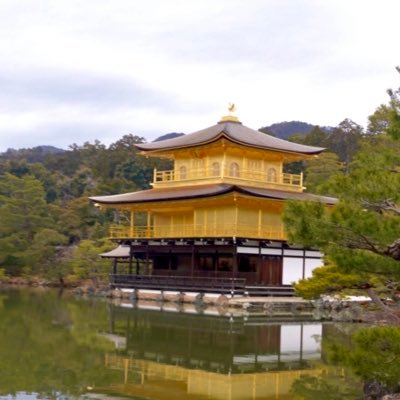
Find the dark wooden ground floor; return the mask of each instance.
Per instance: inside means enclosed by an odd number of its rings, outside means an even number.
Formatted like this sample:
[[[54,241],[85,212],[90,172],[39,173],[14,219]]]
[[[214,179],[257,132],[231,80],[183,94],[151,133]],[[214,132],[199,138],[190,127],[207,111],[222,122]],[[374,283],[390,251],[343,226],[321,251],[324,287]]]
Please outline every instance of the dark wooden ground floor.
[[[307,273],[307,260],[320,260],[321,256],[318,251],[295,248],[291,248],[282,242],[268,243],[259,241],[239,240],[210,240],[203,241],[193,241],[171,240],[167,242],[161,240],[139,242],[131,240],[120,243],[120,252],[112,254],[112,252],[102,255],[113,259],[113,276],[121,275],[141,277],[160,277],[178,277],[195,280],[204,279],[232,280],[242,280],[246,286],[284,286],[290,284],[290,277],[305,278]],[[143,282],[144,278],[134,280]]]

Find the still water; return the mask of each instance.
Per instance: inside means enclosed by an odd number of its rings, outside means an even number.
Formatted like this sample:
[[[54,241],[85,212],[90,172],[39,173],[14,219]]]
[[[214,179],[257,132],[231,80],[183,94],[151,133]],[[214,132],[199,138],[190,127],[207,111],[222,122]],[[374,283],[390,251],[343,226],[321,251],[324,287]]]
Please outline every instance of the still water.
[[[126,397],[133,399],[233,399],[289,399],[293,400],[322,399],[361,399],[361,385],[347,370],[338,365],[329,364],[329,345],[348,342],[352,325],[338,325],[299,321],[278,321],[265,317],[231,317],[202,315],[179,312],[171,312],[139,308],[131,304],[119,305],[100,299],[84,299],[51,291],[17,290],[2,290],[0,294],[0,399],[114,399]]]

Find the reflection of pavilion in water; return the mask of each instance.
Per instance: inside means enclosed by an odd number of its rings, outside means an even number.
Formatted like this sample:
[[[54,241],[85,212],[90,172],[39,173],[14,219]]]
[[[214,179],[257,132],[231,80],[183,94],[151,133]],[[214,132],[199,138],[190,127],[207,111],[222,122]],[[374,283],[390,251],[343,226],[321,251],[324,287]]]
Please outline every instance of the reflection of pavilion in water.
[[[172,314],[154,311],[130,310],[119,308],[113,308],[111,314],[111,332],[121,345],[122,335],[126,341],[125,349],[117,349],[115,354],[106,354],[106,365],[110,368],[121,370],[121,379],[123,383],[117,390],[129,394],[157,399],[175,398],[179,395],[189,399],[205,396],[211,399],[281,399],[288,398],[291,384],[302,375],[319,375],[322,371],[313,367],[313,362],[321,359],[320,341],[323,325],[303,322],[270,323],[229,319],[197,315]]]

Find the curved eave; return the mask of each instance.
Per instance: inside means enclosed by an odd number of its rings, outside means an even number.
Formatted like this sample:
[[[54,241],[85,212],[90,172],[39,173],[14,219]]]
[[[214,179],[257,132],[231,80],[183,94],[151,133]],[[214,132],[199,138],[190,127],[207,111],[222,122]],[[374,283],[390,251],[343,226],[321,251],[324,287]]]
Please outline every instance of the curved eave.
[[[256,197],[272,199],[285,201],[286,200],[312,201],[315,201],[323,203],[327,205],[333,205],[337,204],[338,200],[337,198],[330,197],[317,195],[305,192],[292,192],[267,189],[237,186],[237,192],[249,195]]]
[[[91,201],[100,205],[136,204],[140,203],[157,202],[165,202],[177,200],[185,200],[216,196],[225,194],[231,191],[231,185],[225,184],[213,184],[215,185],[194,186],[184,187],[177,189],[150,189],[142,191],[129,193],[106,196],[100,196],[88,197]]]
[[[151,189],[143,191],[109,196],[97,196],[88,198],[93,202],[102,205],[107,206],[131,204],[139,204],[157,202],[157,203],[215,197],[235,192],[241,194],[260,198],[283,201],[290,200],[313,201],[318,201],[328,205],[333,205],[337,203],[337,199],[329,197],[321,196],[308,193],[300,193],[267,189],[255,188],[226,184],[216,184],[200,186],[184,187],[177,189]]]
[[[212,126],[203,130],[179,137],[158,142],[154,142],[146,144],[135,144],[138,149],[147,154],[157,154],[170,152],[175,150],[191,148],[205,145],[216,142],[223,137],[237,144],[258,149],[267,150],[292,154],[307,155],[316,155],[322,152],[324,148],[303,145],[276,138],[271,136],[244,126],[240,123],[236,122],[227,122]]]
[[[214,143],[224,138],[233,143],[247,147],[262,150],[266,150],[278,153],[283,153],[287,154],[305,156],[305,157],[310,156],[318,155],[326,149],[324,148],[314,148],[318,150],[310,152],[304,152],[292,150],[282,149],[271,147],[252,144],[237,140],[224,132],[213,139],[189,145],[184,145],[171,147],[167,147],[162,149],[149,150],[139,149],[144,154],[149,155],[153,154],[159,156],[161,156],[166,153],[171,153],[176,150],[189,149],[210,144]]]
[[[135,144],[135,145],[142,153],[143,154],[149,155],[154,154],[158,156],[162,156],[165,153],[172,153],[173,151],[185,149],[189,149],[214,143],[223,138],[224,137],[229,140],[231,139],[222,133],[219,135],[209,140],[205,140],[201,142],[195,143],[189,145],[185,144],[172,146],[156,149],[146,149],[142,148]]]

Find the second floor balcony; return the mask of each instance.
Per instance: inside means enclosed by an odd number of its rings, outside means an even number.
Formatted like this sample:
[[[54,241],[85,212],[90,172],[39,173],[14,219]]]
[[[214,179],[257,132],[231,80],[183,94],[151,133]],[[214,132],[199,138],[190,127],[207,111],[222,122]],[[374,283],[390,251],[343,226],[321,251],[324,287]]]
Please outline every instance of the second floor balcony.
[[[208,168],[197,168],[190,169],[183,167],[173,170],[159,171],[155,169],[153,179],[153,187],[160,188],[170,186],[179,186],[203,184],[216,183],[221,183],[221,182],[245,186],[256,187],[299,192],[303,191],[303,174],[299,174],[279,173],[276,168],[270,168],[265,171],[241,170],[237,164],[232,166],[232,164],[228,167],[221,167],[216,163]]]
[[[237,237],[257,239],[280,240],[287,240],[286,233],[281,225],[270,226],[262,225],[257,226],[253,224],[236,224],[232,223],[228,224],[207,226],[203,224],[181,224],[141,226],[135,226],[115,225],[110,228],[110,239],[149,239],[190,238],[194,239],[199,238],[218,238]]]

